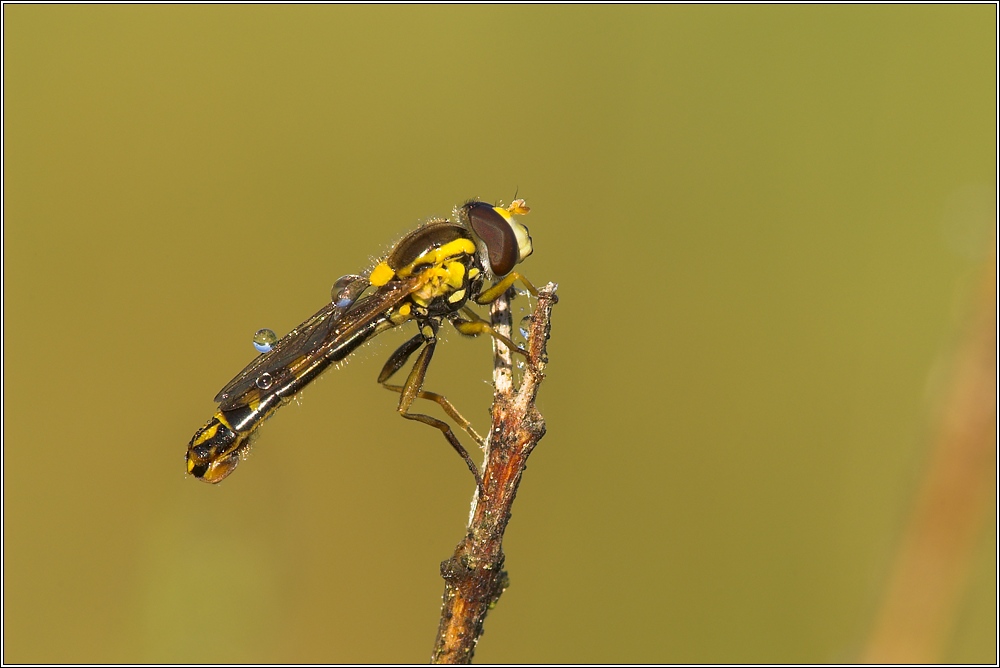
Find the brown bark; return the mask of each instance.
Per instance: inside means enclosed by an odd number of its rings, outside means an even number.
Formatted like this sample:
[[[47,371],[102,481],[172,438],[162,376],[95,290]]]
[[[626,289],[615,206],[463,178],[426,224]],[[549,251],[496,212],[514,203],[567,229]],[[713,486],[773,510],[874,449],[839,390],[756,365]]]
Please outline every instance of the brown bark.
[[[551,307],[557,302],[554,283],[540,289],[536,307],[530,318],[526,361],[522,380],[518,388],[514,388],[510,351],[502,344],[494,341],[494,401],[492,409],[492,425],[482,474],[484,495],[476,493],[466,535],[457,546],[452,556],[441,564],[441,574],[445,581],[441,619],[432,658],[432,663],[471,663],[487,612],[496,604],[509,582],[504,566],[502,542],[511,514],[511,509],[528,457],[545,432],[545,423],[534,404],[547,361],[546,344],[550,330]],[[501,298],[491,307],[493,329],[509,337],[511,325],[507,298]]]

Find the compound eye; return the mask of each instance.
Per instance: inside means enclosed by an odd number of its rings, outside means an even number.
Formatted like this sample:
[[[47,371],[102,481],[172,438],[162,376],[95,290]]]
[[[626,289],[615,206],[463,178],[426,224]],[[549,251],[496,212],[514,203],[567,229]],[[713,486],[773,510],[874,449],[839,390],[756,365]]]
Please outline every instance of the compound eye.
[[[514,230],[508,220],[487,203],[475,202],[468,205],[468,213],[470,224],[474,232],[485,244],[492,271],[496,276],[504,276],[510,272],[520,259],[520,255],[518,243]]]

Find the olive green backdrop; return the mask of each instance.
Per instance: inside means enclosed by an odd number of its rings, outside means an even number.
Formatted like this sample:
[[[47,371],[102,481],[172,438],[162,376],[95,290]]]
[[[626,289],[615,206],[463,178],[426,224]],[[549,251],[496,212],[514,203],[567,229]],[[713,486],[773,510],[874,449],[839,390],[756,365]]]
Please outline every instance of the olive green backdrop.
[[[535,283],[559,282],[548,373],[538,401],[550,430],[530,461],[505,544],[511,585],[490,617],[476,656],[479,662],[839,661],[856,659],[865,645],[932,434],[936,373],[957,335],[969,288],[991,244],[995,213],[996,7],[660,7],[4,6],[4,661],[9,662],[423,662],[430,656],[443,585],[437,569],[461,537],[474,482],[439,434],[394,415],[395,398],[374,383],[383,360],[408,334],[391,332],[324,377],[264,426],[251,457],[219,487],[184,475],[185,444],[214,411],[213,396],[253,355],[251,335],[264,325],[283,333],[320,308],[337,276],[364,269],[413,225],[470,197],[527,200],[535,253],[522,267]],[[996,532],[984,530],[945,660],[995,662]],[[490,343],[447,333],[426,385],[449,395],[482,429],[489,414]]]

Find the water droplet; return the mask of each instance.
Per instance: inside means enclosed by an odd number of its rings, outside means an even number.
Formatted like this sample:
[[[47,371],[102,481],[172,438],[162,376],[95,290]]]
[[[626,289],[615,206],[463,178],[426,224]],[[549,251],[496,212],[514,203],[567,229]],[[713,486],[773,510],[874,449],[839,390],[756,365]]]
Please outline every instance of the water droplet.
[[[270,329],[265,328],[257,331],[253,338],[253,345],[260,353],[269,353],[278,339],[277,335]]]
[[[335,306],[342,311],[350,307],[364,291],[369,285],[367,280],[363,276],[349,274],[341,277],[336,280],[331,290],[331,299]]]
[[[264,372],[256,379],[255,383],[257,387],[263,390],[269,389],[273,383],[274,380],[272,375],[268,372]]]
[[[529,337],[529,329],[532,321],[530,314],[521,318],[519,325],[519,332],[526,341]]]

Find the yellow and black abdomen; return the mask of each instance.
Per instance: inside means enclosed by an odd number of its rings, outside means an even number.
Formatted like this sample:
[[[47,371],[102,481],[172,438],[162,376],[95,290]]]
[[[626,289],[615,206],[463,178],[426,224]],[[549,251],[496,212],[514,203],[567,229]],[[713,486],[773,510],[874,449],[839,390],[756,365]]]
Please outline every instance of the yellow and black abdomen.
[[[226,477],[238,464],[241,455],[248,445],[249,433],[241,434],[235,431],[223,413],[219,411],[200,429],[196,432],[189,444],[186,456],[188,473],[206,482],[215,483]]]
[[[214,415],[191,439],[187,453],[187,472],[206,482],[217,483],[230,474],[247,453],[258,427],[279,408],[334,363],[343,359],[388,322],[388,314],[381,309],[378,302],[365,297],[355,305],[364,315],[356,325],[338,329],[335,319],[317,317],[332,310],[329,305],[299,328],[312,327],[298,339],[302,348],[294,348],[299,354],[283,355],[290,348],[277,349],[258,358],[218,395],[219,407]]]

